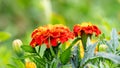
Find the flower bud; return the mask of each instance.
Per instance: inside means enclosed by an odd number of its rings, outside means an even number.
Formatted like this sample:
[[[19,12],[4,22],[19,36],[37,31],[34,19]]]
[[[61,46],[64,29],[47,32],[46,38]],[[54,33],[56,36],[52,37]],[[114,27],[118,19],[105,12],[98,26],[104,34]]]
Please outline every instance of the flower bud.
[[[35,63],[33,62],[29,62],[31,61],[25,63],[25,65],[26,67],[24,68],[37,68]]]
[[[13,41],[13,48],[16,53],[21,53],[21,48],[19,47],[23,44],[21,40],[19,39],[17,39]]]
[[[99,51],[102,52],[106,52],[108,47],[107,45],[103,44],[102,43],[99,47]]]

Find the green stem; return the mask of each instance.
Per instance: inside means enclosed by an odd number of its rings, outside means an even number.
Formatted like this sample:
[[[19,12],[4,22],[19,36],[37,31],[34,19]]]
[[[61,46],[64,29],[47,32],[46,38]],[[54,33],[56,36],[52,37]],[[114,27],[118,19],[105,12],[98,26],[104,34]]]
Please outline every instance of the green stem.
[[[53,57],[55,57],[55,53],[52,47],[50,42],[50,38],[47,40],[49,41],[50,51]]]
[[[71,49],[77,41],[78,41],[82,38],[77,38],[69,45],[71,46],[67,49]]]
[[[90,37],[91,39],[91,35],[83,33],[82,32],[81,39],[83,46],[85,52],[86,48],[87,38]]]
[[[50,50],[52,54],[53,57],[55,57],[55,54],[52,47],[50,45]]]
[[[38,53],[40,53],[40,45],[39,48]]]

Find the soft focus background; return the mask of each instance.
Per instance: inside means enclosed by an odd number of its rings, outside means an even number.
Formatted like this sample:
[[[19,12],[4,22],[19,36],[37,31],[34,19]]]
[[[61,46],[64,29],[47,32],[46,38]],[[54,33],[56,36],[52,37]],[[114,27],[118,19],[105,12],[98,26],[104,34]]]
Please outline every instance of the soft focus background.
[[[31,36],[30,36],[33,30],[39,26],[46,24],[59,24],[57,23],[63,24],[67,26],[72,30],[72,28],[74,25],[75,24],[83,22],[90,22],[97,25],[102,31],[105,35],[109,37],[110,36],[110,32],[112,28],[116,28],[118,32],[119,30],[120,32],[120,25],[119,27],[120,19],[120,0],[0,0],[0,68],[5,68],[6,66],[6,64],[11,63],[11,58],[14,57],[14,53],[12,47],[12,41],[15,39],[20,39],[24,42],[23,43],[28,45],[31,39]]]

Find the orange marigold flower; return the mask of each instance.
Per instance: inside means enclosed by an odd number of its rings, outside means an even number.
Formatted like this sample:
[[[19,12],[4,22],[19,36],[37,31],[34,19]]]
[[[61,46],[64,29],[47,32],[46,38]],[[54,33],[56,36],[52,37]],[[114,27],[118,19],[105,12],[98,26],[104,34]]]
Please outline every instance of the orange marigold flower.
[[[55,25],[48,25],[39,27],[33,31],[32,36],[32,40],[30,44],[33,48],[34,47],[37,45],[39,45],[39,46],[44,43],[47,45],[47,48],[50,48],[49,41],[50,38],[50,42],[51,46],[55,47],[55,45],[56,47],[59,42],[62,43],[66,42],[67,40],[71,38],[72,40],[74,38],[74,34],[71,32],[70,32],[69,28],[63,25],[59,24]]]
[[[81,37],[82,33],[83,33],[91,35],[92,35],[94,32],[97,37],[100,33],[101,35],[101,32],[96,25],[93,25],[89,23],[87,26],[85,22],[85,27],[82,23],[82,25],[79,24],[75,25],[73,30],[75,35],[75,36],[79,36],[80,35]]]
[[[33,62],[26,62],[25,64],[25,68],[37,68],[36,64]]]

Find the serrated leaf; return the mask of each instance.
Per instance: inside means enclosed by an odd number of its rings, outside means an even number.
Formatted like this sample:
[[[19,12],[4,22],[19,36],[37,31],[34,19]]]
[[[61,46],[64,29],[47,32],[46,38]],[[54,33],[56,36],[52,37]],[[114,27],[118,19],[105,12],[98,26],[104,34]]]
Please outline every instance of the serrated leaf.
[[[78,68],[79,66],[80,54],[80,47],[79,49],[80,45],[79,47],[80,43],[78,43],[76,47],[75,45],[73,48],[73,57],[71,59],[72,67],[75,68],[73,67]]]
[[[116,63],[120,64],[120,56],[114,55],[116,54],[108,53],[99,52],[95,55],[98,57],[102,57],[110,60]]]
[[[66,49],[60,56],[60,60],[62,64],[65,64],[69,61],[71,53],[71,49]]]
[[[112,29],[111,36],[111,40],[112,48],[114,51],[115,52],[119,44],[118,37],[118,35],[116,29]]]
[[[34,53],[36,52],[35,49],[28,45],[22,45],[21,47],[25,52]]]
[[[88,37],[87,40],[86,45],[90,45],[91,44],[90,39],[90,37]]]
[[[80,65],[80,66],[84,66],[89,59],[93,57],[95,48],[97,43],[93,43],[95,44],[87,44],[87,46],[84,57],[81,62]],[[89,42],[89,39],[88,40]]]
[[[6,32],[0,32],[0,42],[4,41],[10,38],[10,34]]]
[[[41,53],[39,53],[42,58],[46,49],[47,48],[45,44],[43,44],[42,46],[41,44],[40,52]]]

